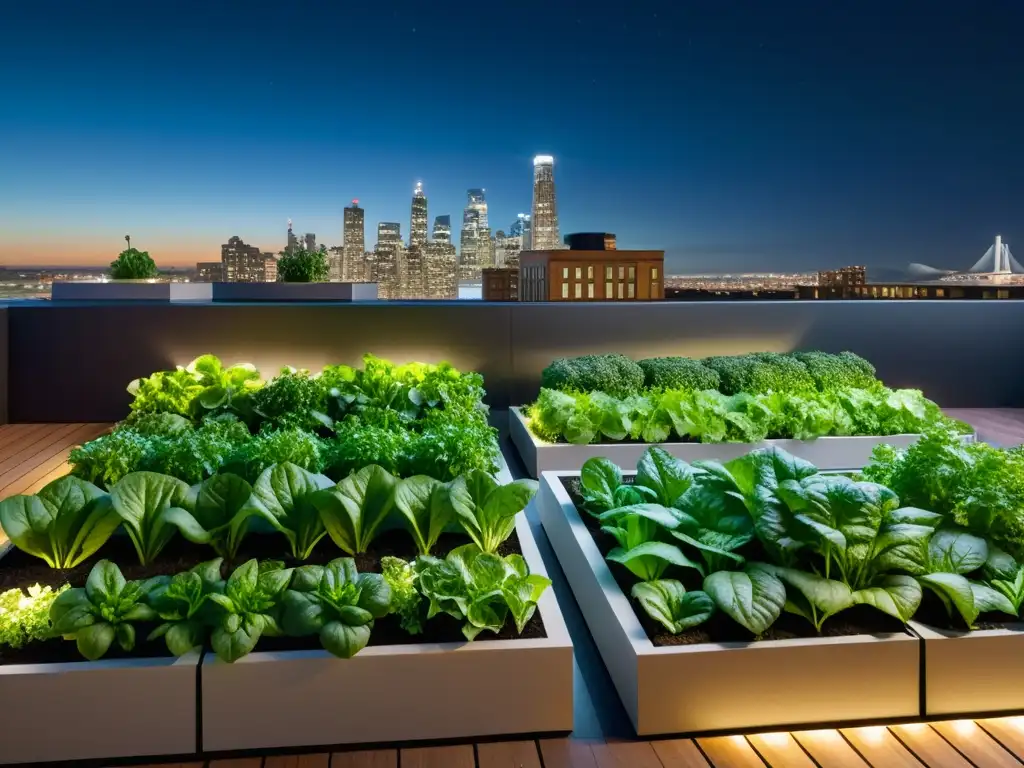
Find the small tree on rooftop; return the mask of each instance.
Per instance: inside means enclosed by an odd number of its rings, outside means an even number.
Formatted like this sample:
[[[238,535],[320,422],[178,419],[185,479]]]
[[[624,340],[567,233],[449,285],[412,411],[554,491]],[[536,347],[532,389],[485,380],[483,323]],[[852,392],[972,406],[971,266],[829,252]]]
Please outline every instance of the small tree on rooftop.
[[[157,267],[147,251],[141,251],[132,247],[123,250],[119,255],[110,265],[111,278],[119,280],[135,280],[155,278],[158,274]]]
[[[326,246],[321,245],[318,250],[308,250],[297,245],[290,249],[283,252],[277,264],[279,282],[322,282],[327,281],[329,274],[329,261]]]

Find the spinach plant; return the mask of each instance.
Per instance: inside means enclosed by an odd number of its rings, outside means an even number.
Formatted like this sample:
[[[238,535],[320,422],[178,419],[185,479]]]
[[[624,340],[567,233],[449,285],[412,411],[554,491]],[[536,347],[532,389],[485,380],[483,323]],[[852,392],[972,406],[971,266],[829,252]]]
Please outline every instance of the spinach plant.
[[[681,583],[675,580],[655,580],[644,582],[639,582],[633,586],[631,593],[650,617],[661,624],[672,634],[677,634],[702,623],[712,616],[715,610],[715,605],[711,598],[703,591],[687,591]]]
[[[337,484],[311,496],[311,504],[319,513],[319,519],[334,543],[343,551],[349,554],[364,553],[394,507],[397,479],[380,466],[371,465],[349,475]]]
[[[208,635],[214,612],[213,605],[208,599],[213,592],[223,591],[224,583],[221,577],[221,557],[198,565],[189,570],[159,582],[149,594],[147,601],[154,609],[163,622],[150,633],[147,640],[164,637],[168,649],[174,656],[181,656],[204,643]]]
[[[315,546],[327,532],[315,501],[317,492],[334,485],[329,477],[309,472],[295,465],[286,462],[269,467],[258,477],[248,502],[232,519],[233,536],[238,539],[240,528],[248,517],[255,516],[261,518],[286,537],[289,543],[291,556],[298,561],[307,559]]]
[[[469,544],[452,550],[444,560],[428,556],[420,556],[413,565],[419,577],[420,592],[429,600],[427,620],[442,612],[466,622],[462,631],[467,640],[472,640],[482,631],[500,632],[511,612],[518,631],[522,632],[535,611],[538,598],[551,583],[548,578],[530,572],[525,560],[520,555],[510,555],[504,558],[482,551],[477,544]]]
[[[290,587],[284,594],[282,627],[287,634],[300,637],[317,634],[324,649],[341,658],[350,658],[367,646],[375,619],[386,616],[390,609],[391,591],[383,576],[372,573],[358,573],[353,558],[339,558],[324,566],[303,566],[295,570]]]
[[[53,634],[75,639],[79,651],[87,660],[95,660],[104,656],[115,641],[125,652],[134,649],[136,638],[135,622],[151,621],[157,617],[156,611],[146,603],[147,595],[157,584],[153,581],[126,581],[118,567],[110,561],[100,560],[91,570],[84,588],[70,589],[60,594],[51,604],[50,617],[53,627]]]
[[[134,472],[121,479],[111,491],[110,497],[114,510],[121,519],[136,549],[141,564],[148,564],[156,558],[178,530],[192,542],[203,543],[209,541],[209,535],[197,522],[190,511],[194,506],[194,498],[187,483],[170,476],[149,472]]]
[[[636,504],[600,514],[601,530],[613,536],[619,545],[606,554],[607,560],[621,564],[643,581],[659,580],[670,565],[693,568],[703,575],[705,571],[701,565],[690,558],[677,546],[662,540],[665,534],[680,525],[677,511],[658,504]]]
[[[517,480],[500,486],[487,472],[476,470],[453,480],[450,493],[451,502],[458,520],[468,535],[481,550],[492,553],[511,535],[515,527],[515,516],[526,507],[537,491],[538,485],[534,480]]]
[[[41,558],[53,568],[67,569],[76,566],[97,551],[109,538],[121,522],[107,494],[91,483],[73,476],[65,476],[49,483],[34,496],[18,495],[0,501],[0,526],[16,547],[29,554]]]
[[[1018,612],[1012,599],[1003,589],[967,578],[968,574],[982,570],[989,561],[989,546],[985,540],[962,530],[952,529],[939,529],[932,537],[927,546],[927,569],[917,577],[921,584],[936,594],[951,616],[954,609],[959,613],[968,627],[972,627],[980,614],[990,612],[1001,612],[1015,617]]]
[[[394,506],[404,518],[416,544],[418,553],[424,555],[428,554],[444,530],[455,518],[455,511],[451,501],[448,484],[439,481],[427,476],[420,475],[401,480],[397,483],[394,494]]]
[[[253,651],[261,636],[278,636],[282,634],[280,625],[281,601],[292,576],[292,570],[281,568],[279,563],[258,564],[256,560],[250,560],[236,569],[227,580],[222,591],[214,591],[207,597],[215,606],[212,619],[214,628],[211,637],[212,648],[220,660],[231,663]]]
[[[252,496],[252,486],[242,478],[230,473],[220,473],[212,476],[190,491],[190,498],[194,496],[191,510],[185,509],[185,514],[192,516],[192,522],[188,524],[191,535],[190,540],[208,544],[222,557],[235,558],[238,548],[248,529],[249,513],[243,511]]]

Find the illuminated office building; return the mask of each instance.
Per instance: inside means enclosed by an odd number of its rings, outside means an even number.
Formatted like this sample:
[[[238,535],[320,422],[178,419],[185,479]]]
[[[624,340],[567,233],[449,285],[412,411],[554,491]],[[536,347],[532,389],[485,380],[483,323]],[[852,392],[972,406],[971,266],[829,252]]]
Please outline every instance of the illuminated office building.
[[[414,192],[411,205],[411,214],[410,237],[409,243],[410,247],[424,245],[427,241],[427,224],[428,220],[427,209],[427,199],[424,194],[421,182],[417,182]]]
[[[374,249],[375,257],[373,267],[375,274],[371,276],[371,282],[378,282],[378,297],[382,299],[397,299],[400,292],[400,262],[402,258],[403,246],[400,229],[400,223],[394,222],[379,222],[378,227],[377,243]]]
[[[458,266],[455,247],[451,242],[436,239],[427,243],[424,249],[424,281],[423,298],[438,300],[458,298]]]
[[[234,236],[221,246],[221,262],[223,266],[223,278],[225,282],[264,282],[266,278],[266,268],[265,257],[258,247],[245,244],[239,236]]]
[[[565,248],[560,238],[553,173],[554,158],[548,155],[539,155],[534,158],[534,179],[532,213],[532,238],[530,250],[544,251],[559,250]]]
[[[460,236],[460,280],[479,280],[481,276],[481,269],[490,266],[493,262],[492,244],[488,219],[488,212],[484,189],[468,189],[467,194],[468,201],[463,213],[463,224]]]
[[[344,209],[343,226],[343,243],[342,247],[341,280],[347,282],[358,282],[370,279],[367,270],[367,261],[365,257],[365,225],[364,210],[358,206],[358,199],[353,199],[351,205]]]
[[[532,250],[532,236],[531,217],[529,214],[519,213],[516,221],[512,225],[509,231],[509,236],[518,238],[520,250]]]
[[[444,215],[440,216],[436,216],[434,220],[432,239],[436,242],[451,244],[451,219],[450,215]]]

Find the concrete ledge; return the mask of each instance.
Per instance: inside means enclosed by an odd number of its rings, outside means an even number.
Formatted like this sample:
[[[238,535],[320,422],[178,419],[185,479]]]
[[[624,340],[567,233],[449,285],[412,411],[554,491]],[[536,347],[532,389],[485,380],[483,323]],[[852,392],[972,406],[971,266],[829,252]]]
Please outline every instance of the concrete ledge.
[[[81,300],[104,301],[208,301],[212,299],[212,286],[207,283],[185,283],[134,281],[91,282],[63,281],[55,281],[52,286],[52,293],[51,297],[53,301],[77,301]]]
[[[270,302],[351,301],[374,301],[378,299],[377,283],[341,283],[337,282],[293,283],[278,282],[268,283],[233,283],[219,282],[212,284],[212,300],[219,302]]]

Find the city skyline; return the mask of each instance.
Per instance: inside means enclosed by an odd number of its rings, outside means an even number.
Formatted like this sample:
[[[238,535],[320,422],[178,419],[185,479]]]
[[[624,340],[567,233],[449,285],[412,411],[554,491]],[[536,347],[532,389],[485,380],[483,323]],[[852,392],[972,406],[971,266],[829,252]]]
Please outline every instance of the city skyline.
[[[1010,243],[1024,242],[1024,158],[1016,150],[1023,107],[1015,92],[1024,72],[1015,34],[1024,24],[1021,3],[947,4],[824,4],[801,0],[766,4],[637,3],[610,15],[524,0],[514,18],[544,25],[544,35],[509,34],[508,9],[495,4],[466,15],[445,3],[429,8],[403,0],[381,7],[343,8],[299,0],[287,9],[237,1],[146,6],[115,0],[99,5],[16,4],[4,18],[19,33],[0,52],[0,77],[6,96],[0,135],[6,183],[0,187],[0,264],[103,265],[115,257],[126,233],[165,266],[216,260],[220,244],[234,234],[262,249],[278,251],[286,218],[327,245],[341,245],[343,206],[359,197],[371,231],[379,221],[399,222],[409,232],[409,191],[421,179],[433,213],[450,213],[457,244],[466,189],[486,188],[492,233],[531,208],[530,161],[539,152],[556,157],[560,232],[614,231],[624,247],[664,249],[671,271],[805,269],[852,263],[898,268],[914,262],[955,269],[996,231]],[[282,23],[312,30],[351,30],[339,55],[329,55],[302,35],[280,35]],[[238,56],[237,47],[277,40],[267,55]],[[475,62],[488,62],[485,85],[464,86]],[[380,57],[380,30],[388,30],[388,57]]]

